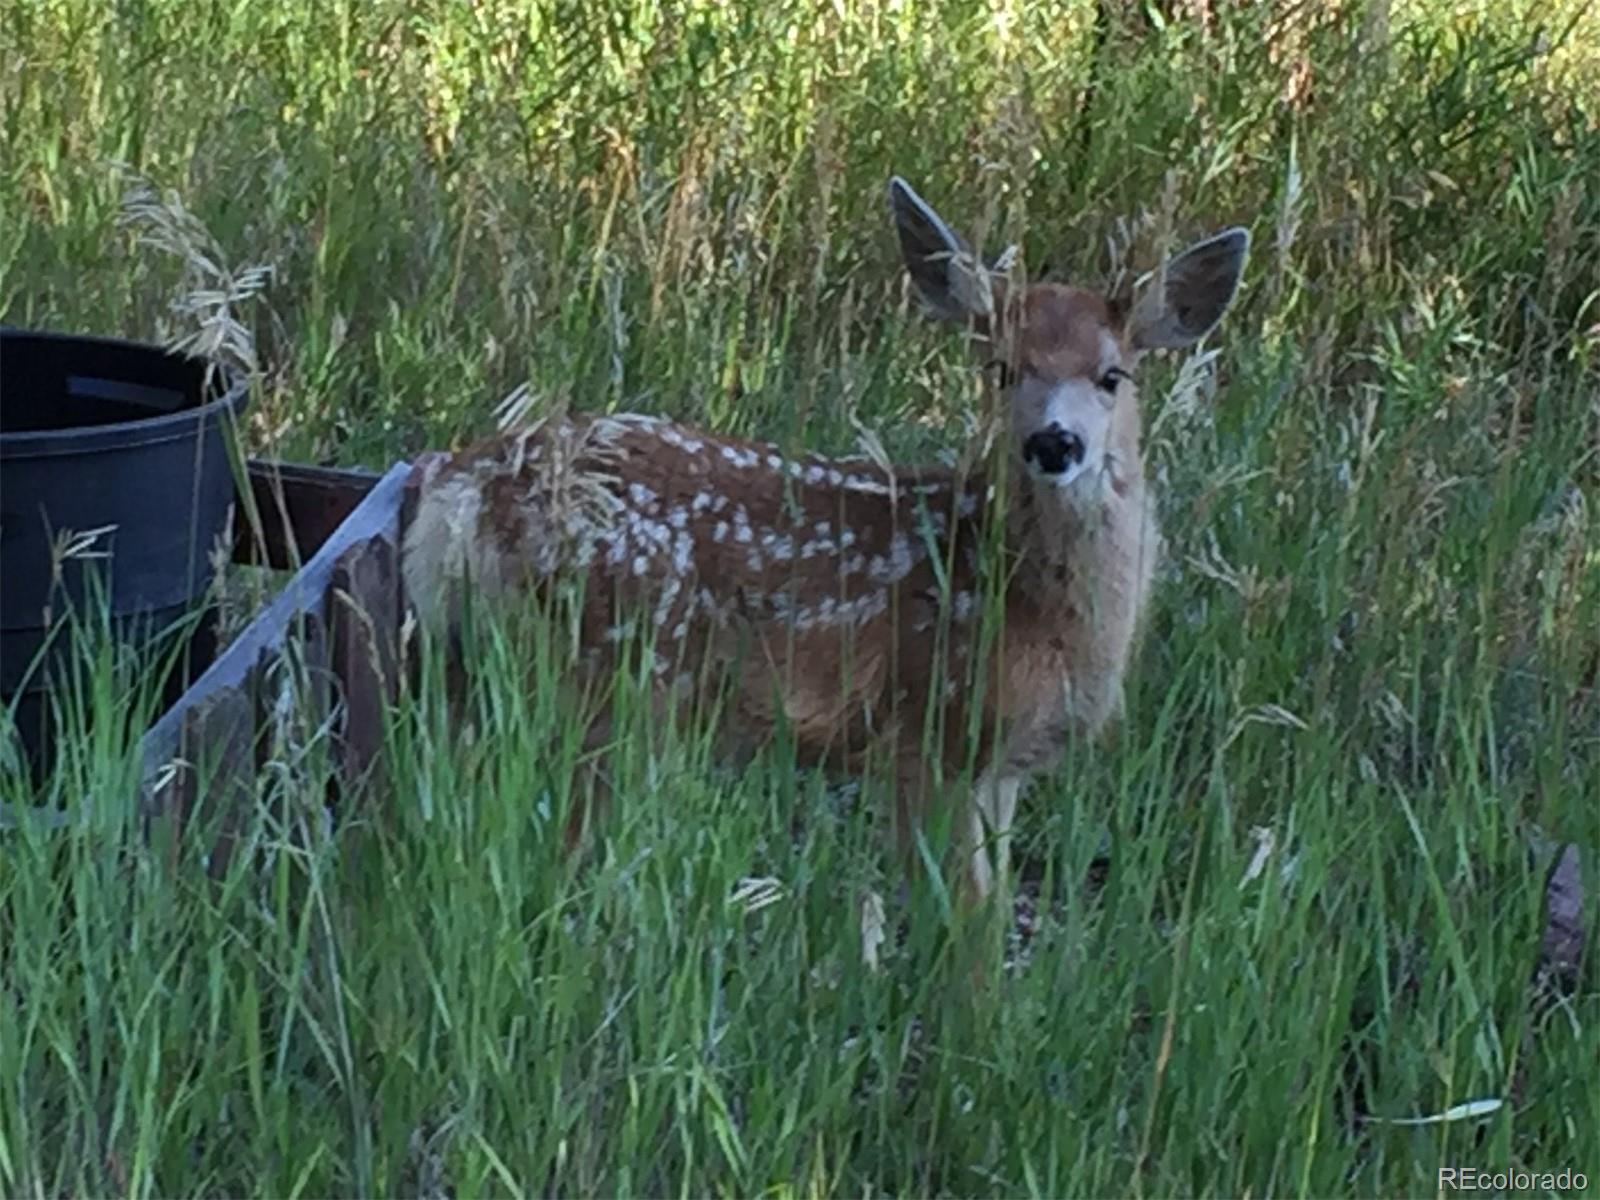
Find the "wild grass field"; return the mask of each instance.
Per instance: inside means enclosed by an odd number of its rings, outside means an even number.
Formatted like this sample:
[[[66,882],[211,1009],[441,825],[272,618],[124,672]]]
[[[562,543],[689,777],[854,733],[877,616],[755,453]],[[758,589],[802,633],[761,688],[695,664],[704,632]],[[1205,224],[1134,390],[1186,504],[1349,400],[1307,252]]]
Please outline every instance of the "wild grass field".
[[[480,629],[470,721],[452,728],[436,688],[413,690],[392,718],[384,794],[329,822],[327,729],[289,729],[262,775],[248,845],[218,885],[146,844],[127,807],[148,697],[138,661],[103,654],[73,699],[98,718],[37,787],[0,773],[17,804],[65,807],[69,826],[0,828],[0,1195],[1305,1196],[1440,1194],[1440,1167],[1600,1174],[1600,993],[1592,965],[1571,993],[1530,1005],[1551,847],[1571,841],[1584,855],[1592,929],[1600,820],[1600,11],[1582,0],[1289,2],[1073,0],[471,2],[20,0],[0,8],[0,322],[165,341],[191,337],[254,367],[248,449],[292,460],[379,466],[491,430],[498,401],[521,386],[534,409],[639,409],[837,452],[873,436],[902,460],[959,448],[985,387],[956,335],[916,313],[888,224],[883,186],[897,172],[994,251],[1016,242],[1028,273],[1104,285],[1153,266],[1160,249],[1237,222],[1255,234],[1240,300],[1200,352],[1144,369],[1145,424],[1169,548],[1121,727],[1036,786],[1021,810],[1026,908],[984,993],[958,967],[937,889],[906,893],[863,805],[769,756],[736,773],[636,712],[615,752],[624,803],[587,863],[559,851],[579,731],[535,681],[562,670],[560,639],[531,621]],[[863,890],[884,897],[877,967],[863,961]]]

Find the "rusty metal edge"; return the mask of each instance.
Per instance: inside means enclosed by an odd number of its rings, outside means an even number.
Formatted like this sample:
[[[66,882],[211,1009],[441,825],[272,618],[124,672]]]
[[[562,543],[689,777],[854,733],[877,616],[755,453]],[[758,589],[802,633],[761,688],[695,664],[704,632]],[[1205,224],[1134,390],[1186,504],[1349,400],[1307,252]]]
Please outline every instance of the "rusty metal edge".
[[[275,460],[252,458],[247,460],[245,484],[239,488],[234,513],[234,562],[296,571],[339,528],[383,476],[368,469],[323,467]]]

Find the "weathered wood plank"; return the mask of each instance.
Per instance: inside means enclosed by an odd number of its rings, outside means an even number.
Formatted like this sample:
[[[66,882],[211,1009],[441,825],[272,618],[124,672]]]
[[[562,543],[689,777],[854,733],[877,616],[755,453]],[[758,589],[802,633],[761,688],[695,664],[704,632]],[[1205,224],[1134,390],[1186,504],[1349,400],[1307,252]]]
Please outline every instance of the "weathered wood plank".
[[[216,830],[216,837],[206,861],[207,872],[215,879],[226,871],[237,837],[248,820],[255,796],[256,760],[255,697],[260,671],[251,673],[240,687],[220,690],[191,712],[185,723],[183,756],[196,780],[192,808],[174,830],[181,838],[188,829]],[[176,841],[173,847],[174,859],[180,851]]]
[[[187,815],[195,809],[199,784],[196,772],[190,768],[180,753],[186,739],[186,726],[191,716],[179,717],[173,752],[165,757],[158,770],[148,771],[143,781],[142,814],[147,834],[159,837],[163,826],[170,839],[170,852],[174,854],[180,845]]]
[[[152,726],[140,742],[141,768],[141,804],[148,817],[164,810],[163,789],[156,786],[174,759],[184,757],[183,732],[191,713],[210,697],[229,690],[240,691],[265,655],[279,653],[305,613],[322,613],[336,566],[349,549],[375,538],[389,543],[398,554],[402,500],[410,471],[409,463],[397,463],[378,481],[332,535],[325,539],[313,557],[292,577],[275,599],[251,622],[171,708]]]
[[[335,566],[329,612],[333,636],[333,668],[343,695],[344,715],[339,757],[344,779],[352,785],[363,778],[377,759],[383,740],[384,713],[398,695],[398,643],[401,609],[397,543],[374,537],[347,549]]]
[[[333,703],[332,637],[329,615],[330,600],[326,599],[320,610],[305,613],[298,638],[298,652],[295,659],[297,668],[301,673],[302,699],[312,713],[327,714]]]
[[[149,785],[160,806],[157,812],[146,812],[151,834],[171,867],[176,865],[192,829],[214,825],[224,831],[221,843],[226,845],[220,868],[225,870],[227,850],[231,850],[232,832],[247,813],[256,775],[254,748],[256,676],[254,672],[239,685],[219,690],[186,712],[179,733],[179,753]],[[214,854],[208,857],[208,868],[215,874],[220,869]]]
[[[317,551],[383,477],[379,473],[360,469],[329,468],[251,458],[247,464],[248,496],[241,495],[235,507],[233,561],[293,571]]]

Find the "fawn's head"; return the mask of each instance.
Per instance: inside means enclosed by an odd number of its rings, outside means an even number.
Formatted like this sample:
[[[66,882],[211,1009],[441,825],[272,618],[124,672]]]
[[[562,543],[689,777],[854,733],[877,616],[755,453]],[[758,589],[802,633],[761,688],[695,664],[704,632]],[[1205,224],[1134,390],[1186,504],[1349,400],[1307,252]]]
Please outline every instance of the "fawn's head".
[[[1201,241],[1168,261],[1136,301],[1057,283],[1029,284],[1020,295],[1008,295],[1005,277],[977,257],[966,242],[904,180],[894,176],[889,185],[890,206],[907,269],[923,298],[938,316],[969,325],[987,354],[999,365],[1011,402],[1011,443],[1028,476],[1039,486],[1056,489],[1066,502],[1101,497],[1108,486],[1122,491],[1138,468],[1139,420],[1132,372],[1145,350],[1192,346],[1218,323],[1236,292],[1249,242],[1249,231],[1237,226]]]

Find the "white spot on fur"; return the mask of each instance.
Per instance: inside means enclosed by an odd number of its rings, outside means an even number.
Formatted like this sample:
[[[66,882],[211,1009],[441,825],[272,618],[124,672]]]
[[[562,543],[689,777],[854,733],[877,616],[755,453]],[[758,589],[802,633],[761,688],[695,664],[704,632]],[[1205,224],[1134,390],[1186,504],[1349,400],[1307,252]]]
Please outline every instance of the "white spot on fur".
[[[866,494],[888,496],[891,490],[888,485],[879,481],[866,476],[853,474],[845,477],[844,486],[849,490]]]
[[[670,544],[672,537],[672,531],[666,523],[646,517],[636,512],[628,511],[623,518],[623,528],[628,538],[636,549],[643,548],[651,548],[664,551]]]
[[[888,556],[874,556],[868,567],[869,577],[879,584],[890,584],[898,582],[910,573],[916,559],[921,558],[924,552],[919,546],[914,554],[910,540],[903,534],[897,534],[892,538]]]
[[[803,560],[822,555],[830,555],[836,553],[838,546],[830,537],[820,537],[803,543],[800,549],[800,556]]]
[[[840,605],[839,610],[841,618],[851,623],[863,623],[885,613],[889,606],[889,594],[884,591],[872,592]]]
[[[888,609],[889,597],[887,591],[874,591],[849,600],[841,601],[832,596],[826,596],[814,605],[796,605],[786,593],[776,593],[769,597],[767,602],[777,618],[798,632],[803,633],[815,628],[828,628],[840,625],[857,626],[883,614]]]
[[[689,453],[697,453],[704,449],[704,443],[698,439],[688,435],[679,428],[667,424],[659,432],[659,436],[663,442]]]
[[[662,591],[653,614],[653,623],[656,628],[662,628],[670,618],[674,604],[681,589],[681,585],[677,578],[670,578]]]

